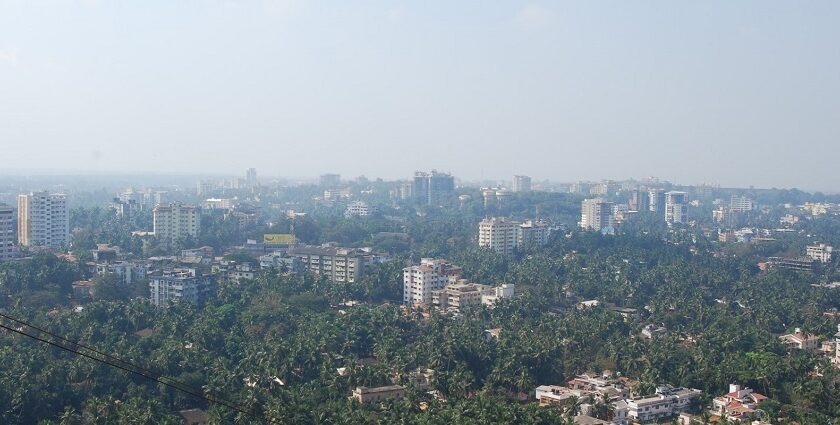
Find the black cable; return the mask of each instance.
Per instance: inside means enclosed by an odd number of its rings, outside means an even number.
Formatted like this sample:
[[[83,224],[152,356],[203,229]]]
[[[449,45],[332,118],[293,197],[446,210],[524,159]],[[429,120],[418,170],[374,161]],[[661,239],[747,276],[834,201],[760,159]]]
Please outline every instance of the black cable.
[[[0,323],[0,328],[2,328],[75,354],[142,377],[159,383],[174,389],[197,397],[206,401],[222,405],[236,411],[260,420],[264,419],[253,412],[245,409],[225,400],[216,398],[211,396],[206,396],[188,387],[179,386],[167,381],[170,378],[156,376],[143,373],[139,371],[113,363],[48,340],[19,330]],[[15,319],[7,319],[35,329],[40,329],[23,321]],[[122,361],[139,370],[145,370],[128,362]],[[73,343],[72,341],[57,335],[56,337],[65,341]],[[104,353],[105,357],[114,357]],[[1,314],[4,318],[9,317]],[[269,418],[272,423],[276,422]]]

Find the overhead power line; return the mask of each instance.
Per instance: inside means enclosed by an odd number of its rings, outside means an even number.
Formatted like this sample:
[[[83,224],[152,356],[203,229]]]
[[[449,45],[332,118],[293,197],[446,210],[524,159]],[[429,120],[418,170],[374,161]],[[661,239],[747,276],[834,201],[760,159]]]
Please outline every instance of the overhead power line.
[[[22,320],[0,313],[1,318],[35,330],[67,344],[63,344],[25,332],[21,328],[16,328],[0,323],[1,328],[80,356],[124,371],[158,383],[212,403],[219,404],[259,420],[267,420],[272,423],[278,423],[275,419],[263,417],[246,408],[224,399],[204,394],[200,391],[192,388],[188,385],[182,382],[147,369],[128,361],[56,334]],[[79,348],[92,352],[104,358],[81,351]]]

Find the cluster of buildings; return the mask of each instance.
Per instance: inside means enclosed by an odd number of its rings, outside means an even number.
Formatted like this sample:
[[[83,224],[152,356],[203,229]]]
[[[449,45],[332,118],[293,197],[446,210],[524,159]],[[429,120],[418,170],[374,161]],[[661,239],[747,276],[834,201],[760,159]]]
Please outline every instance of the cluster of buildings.
[[[599,420],[591,417],[595,407],[585,402],[579,405],[580,417],[577,422],[600,423],[607,423],[619,425],[637,422],[652,422],[677,415],[691,408],[699,399],[702,394],[700,390],[680,387],[676,388],[669,385],[663,385],[657,388],[654,394],[635,396],[630,396],[630,389],[635,383],[626,378],[618,379],[606,370],[602,375],[588,374],[580,375],[569,381],[565,386],[545,385],[536,388],[535,396],[541,406],[555,405],[563,407],[571,407],[572,403],[591,398],[597,400],[609,400],[612,406],[612,417]]]
[[[17,245],[55,249],[69,245],[70,241],[69,218],[67,199],[64,194],[42,191],[19,195],[17,201],[17,220],[15,220],[15,211],[13,207],[0,204],[0,261],[10,260],[17,256]]]
[[[511,255],[517,249],[541,246],[545,245],[548,241],[551,233],[551,229],[546,222],[537,220],[516,221],[498,217],[486,218],[479,223],[478,245],[483,248],[487,248],[505,255]]]
[[[462,308],[469,306],[485,305],[492,306],[500,299],[513,297],[515,289],[514,284],[505,284],[495,287],[470,282],[462,278],[462,269],[442,259],[422,258],[420,264],[403,269],[404,305],[415,307],[426,307],[433,306],[444,311],[455,312],[460,312]]]
[[[666,191],[662,189],[652,189],[648,190],[632,189],[627,204],[617,204],[600,197],[583,200],[581,204],[581,219],[578,225],[583,229],[606,233],[614,233],[616,225],[622,222],[630,215],[643,211],[649,211],[660,217],[669,225],[688,223],[688,193],[681,191]]]

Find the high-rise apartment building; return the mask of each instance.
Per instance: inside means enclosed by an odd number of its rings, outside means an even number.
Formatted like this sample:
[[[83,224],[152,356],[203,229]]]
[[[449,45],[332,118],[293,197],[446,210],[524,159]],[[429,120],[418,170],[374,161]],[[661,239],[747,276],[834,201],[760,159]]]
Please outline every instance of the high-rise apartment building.
[[[454,192],[454,178],[450,174],[433,171],[429,173],[421,172],[416,172],[414,178],[413,183],[412,194],[418,202],[427,205],[438,205],[448,196]]]
[[[246,170],[246,183],[249,188],[253,188],[257,186],[258,183],[257,178],[257,172],[255,168],[250,168]]]
[[[15,256],[15,235],[14,212],[13,207],[1,204],[0,205],[0,262],[11,259]]]
[[[299,260],[305,270],[325,277],[333,282],[348,283],[358,282],[364,274],[367,267],[371,260],[370,255],[360,250],[351,248],[307,246],[289,248],[288,255]]]
[[[685,224],[687,221],[688,197],[687,192],[675,191],[670,191],[666,193],[665,208],[665,220],[669,225],[674,224]]]
[[[432,304],[432,292],[438,290],[443,289],[448,283],[456,281],[462,275],[462,268],[449,264],[446,260],[427,258],[423,258],[420,265],[408,267],[403,269],[404,277],[404,304],[412,306],[424,306]]]
[[[665,191],[662,189],[650,189],[648,192],[649,206],[649,210],[662,219],[665,215]]]
[[[513,186],[512,188],[513,192],[531,192],[531,177],[519,175],[515,175],[513,181]]]
[[[203,304],[213,292],[215,285],[214,276],[201,273],[199,270],[191,268],[187,269],[175,268],[177,269],[168,269],[152,276],[149,281],[150,293],[150,299],[152,303],[157,306],[163,306],[172,301],[184,301],[196,304]]]
[[[582,200],[581,207],[581,216],[580,227],[584,229],[599,231],[615,226],[615,219],[613,213],[613,203],[600,198]]]
[[[480,247],[488,248],[505,255],[511,255],[517,247],[517,232],[519,223],[514,221],[510,221],[503,218],[494,218],[486,218],[480,222],[478,242]]]
[[[650,211],[650,196],[648,191],[637,189],[632,189],[628,203],[629,211]]]
[[[45,191],[41,192],[35,192],[25,195],[18,195],[18,235],[21,246],[41,246],[53,248],[58,248],[69,244],[69,219],[65,194],[54,194]]]
[[[518,225],[516,243],[518,248],[542,246],[548,243],[550,235],[550,228],[547,223],[537,220],[527,220]]]
[[[200,208],[189,205],[183,205],[179,203],[173,203],[166,205],[157,205],[153,211],[153,223],[155,236],[161,240],[175,241],[187,237],[197,238],[200,230]]]
[[[322,174],[319,178],[319,185],[323,187],[333,188],[340,185],[341,180],[341,176],[338,174],[331,174]]]
[[[730,200],[730,211],[738,213],[747,212],[752,211],[755,207],[753,200],[749,198],[742,196],[735,196],[733,195]]]

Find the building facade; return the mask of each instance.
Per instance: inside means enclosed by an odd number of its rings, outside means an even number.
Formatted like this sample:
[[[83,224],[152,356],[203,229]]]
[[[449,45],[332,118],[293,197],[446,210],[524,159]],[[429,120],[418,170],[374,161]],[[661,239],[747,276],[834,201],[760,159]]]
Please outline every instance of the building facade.
[[[423,258],[420,265],[413,266],[403,269],[404,287],[404,304],[411,306],[422,306],[431,305],[432,301],[432,293],[437,290],[442,289],[448,284],[458,279],[461,275],[462,269],[449,263],[445,260],[428,258]]]
[[[449,174],[438,172],[433,170],[429,173],[423,172],[416,172],[413,181],[412,193],[416,201],[421,204],[438,206],[447,197],[454,193],[454,177]]]
[[[195,304],[204,304],[215,288],[215,283],[211,275],[206,275],[193,268],[176,268],[164,270],[150,278],[150,301],[157,306],[163,306],[170,302],[178,302],[183,301]]]
[[[649,211],[653,212],[657,216],[661,218],[665,216],[665,206],[666,200],[665,191],[662,189],[650,189],[648,192],[648,199]]]
[[[368,255],[356,249],[348,248],[305,246],[289,248],[288,252],[289,256],[298,258],[304,270],[324,276],[334,282],[352,283],[361,279],[370,260]]]
[[[601,231],[615,226],[615,218],[613,212],[613,203],[600,198],[582,200],[581,209],[581,216],[580,227],[588,230]]]
[[[688,196],[686,192],[676,191],[670,191],[666,193],[665,206],[665,220],[669,225],[676,224],[685,224],[688,220]]]
[[[16,254],[15,241],[15,235],[14,212],[13,208],[10,206],[0,204],[0,262],[14,258]]]
[[[515,175],[513,179],[512,192],[529,192],[532,190],[531,181],[531,177],[527,176],[519,175]]]
[[[197,238],[200,230],[200,210],[198,207],[176,203],[172,203],[167,205],[159,205],[154,208],[153,213],[153,218],[154,234],[158,239],[173,241],[187,237]]]
[[[41,246],[53,248],[57,248],[68,245],[70,241],[69,219],[66,196],[62,194],[54,194],[45,191],[41,192],[35,192],[25,195],[18,195],[18,236],[20,244],[26,246]]]
[[[486,218],[479,223],[479,232],[478,241],[479,247],[491,249],[499,253],[506,255],[511,255],[517,247],[517,234],[519,223],[514,221],[510,221],[503,218],[494,218]]]

